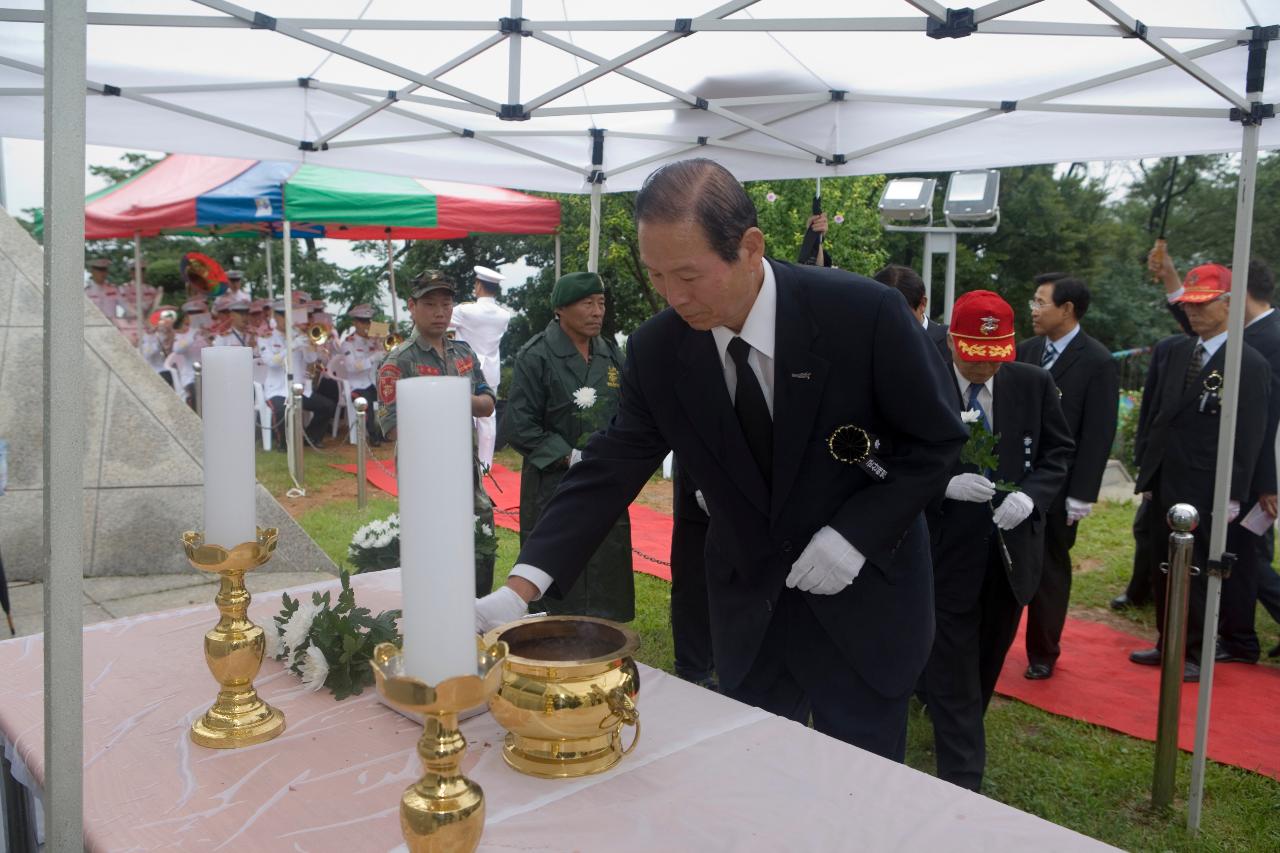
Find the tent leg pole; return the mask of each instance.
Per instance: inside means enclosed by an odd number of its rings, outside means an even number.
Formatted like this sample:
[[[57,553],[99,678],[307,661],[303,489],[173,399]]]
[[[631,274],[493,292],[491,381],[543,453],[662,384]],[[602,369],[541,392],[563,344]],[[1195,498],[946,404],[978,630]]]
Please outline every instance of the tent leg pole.
[[[933,255],[931,242],[929,234],[923,235],[924,247],[921,275],[926,293],[932,306],[937,306],[932,289],[933,265]]]
[[[562,277],[562,255],[561,236],[558,231],[554,237],[554,251],[555,277],[557,281]]]
[[[142,289],[143,287],[142,260],[140,233],[135,231],[133,242],[134,246],[134,279],[135,301],[135,346],[140,348],[142,339],[144,318]]]
[[[391,238],[388,236],[385,240],[389,286],[391,302],[391,311],[393,323],[393,331],[398,335],[400,323],[398,307],[398,298],[395,280],[394,257]]]
[[[293,317],[291,243],[291,223],[288,219],[282,221],[282,241],[283,253],[282,270],[285,313],[285,328],[283,332],[285,340],[286,362],[286,400],[291,404],[293,400],[292,389],[296,378],[293,372],[294,361],[293,352]],[[302,448],[298,447],[293,428],[289,428],[291,422],[287,422],[285,431],[287,456],[294,464],[290,466],[291,473],[297,469],[297,458],[295,454],[300,455]],[[293,412],[293,406],[286,405],[287,412]]]
[[[266,298],[269,300],[274,300],[272,236],[269,229],[264,239],[264,246],[266,261]]]
[[[599,182],[594,182],[591,186],[588,267],[588,272],[598,272],[599,262],[599,248],[602,186]]]
[[[1210,717],[1216,638],[1222,579],[1222,557],[1226,545],[1228,504],[1237,419],[1247,280],[1247,271],[1250,258],[1260,127],[1254,123],[1243,128],[1242,155],[1239,175],[1232,268],[1237,272],[1232,281],[1224,372],[1224,394],[1219,429],[1209,554],[1208,579],[1203,640],[1200,656],[1201,668],[1187,821],[1190,832],[1198,833],[1202,812],[1208,729]],[[1261,97],[1259,92],[1249,93],[1251,102]]]
[[[44,620],[44,801],[46,808],[46,850],[58,853],[83,850],[83,664],[82,605],[84,490],[83,476],[86,405],[76,384],[84,375],[84,317],[81,287],[84,249],[85,97],[87,12],[85,0],[68,0],[46,5],[44,100],[44,193],[45,219],[43,353],[45,393],[43,401],[43,552],[46,574],[43,590]]]
[[[947,258],[946,262],[945,283],[945,322],[949,325],[955,298],[957,236],[953,233],[945,236]]]

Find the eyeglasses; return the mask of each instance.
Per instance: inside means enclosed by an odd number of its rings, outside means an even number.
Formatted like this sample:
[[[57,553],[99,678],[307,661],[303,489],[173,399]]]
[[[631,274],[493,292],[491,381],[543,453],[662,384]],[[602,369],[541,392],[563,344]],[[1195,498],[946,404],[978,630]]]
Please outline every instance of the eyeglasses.
[[[1050,306],[1053,303],[1046,302],[1036,299],[1037,300],[1032,300],[1027,303],[1029,309],[1034,312],[1038,311]]]

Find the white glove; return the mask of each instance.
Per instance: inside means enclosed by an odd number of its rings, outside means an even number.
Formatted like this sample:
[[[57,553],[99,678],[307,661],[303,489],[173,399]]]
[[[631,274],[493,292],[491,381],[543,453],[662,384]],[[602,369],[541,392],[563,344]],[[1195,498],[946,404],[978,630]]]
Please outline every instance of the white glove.
[[[481,635],[494,628],[523,618],[528,612],[528,605],[516,591],[505,584],[497,590],[481,598],[476,601],[476,632]]]
[[[694,494],[695,500],[698,506],[702,511],[705,514],[709,515],[709,511],[705,499],[701,490],[696,490]]]
[[[989,500],[995,495],[995,486],[988,478],[976,473],[964,473],[952,477],[946,488],[945,497],[954,500],[973,502],[984,502]]]
[[[1068,496],[1066,499],[1066,507],[1067,525],[1071,526],[1090,515],[1093,507],[1092,503],[1077,500]]]
[[[866,560],[844,537],[831,527],[825,526],[816,533],[793,566],[786,580],[787,587],[820,595],[830,595],[839,592],[849,585],[858,575]]]
[[[571,450],[569,461],[569,468],[581,461],[582,457],[582,451],[576,448]]]
[[[1229,500],[1228,511],[1228,516],[1227,523],[1230,524],[1234,522],[1239,516],[1241,508],[1240,502],[1237,500]]]
[[[1008,494],[993,515],[993,521],[1000,530],[1011,530],[1027,519],[1034,508],[1034,503],[1030,497],[1021,492],[1013,492]]]

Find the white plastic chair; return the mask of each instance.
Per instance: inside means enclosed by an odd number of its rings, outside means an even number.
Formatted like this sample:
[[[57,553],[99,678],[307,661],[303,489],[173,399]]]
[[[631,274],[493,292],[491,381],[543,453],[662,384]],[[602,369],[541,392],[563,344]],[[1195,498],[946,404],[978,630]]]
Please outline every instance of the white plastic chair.
[[[272,450],[272,411],[264,391],[263,385],[255,380],[253,384],[254,398],[254,405],[259,421],[262,446],[264,450],[268,451]]]
[[[340,397],[334,416],[332,426],[332,436],[337,437],[340,419],[345,419],[348,427],[348,442],[353,445],[357,443],[357,430],[358,417],[355,410],[351,387],[348,381],[339,379],[338,383],[340,391]]]

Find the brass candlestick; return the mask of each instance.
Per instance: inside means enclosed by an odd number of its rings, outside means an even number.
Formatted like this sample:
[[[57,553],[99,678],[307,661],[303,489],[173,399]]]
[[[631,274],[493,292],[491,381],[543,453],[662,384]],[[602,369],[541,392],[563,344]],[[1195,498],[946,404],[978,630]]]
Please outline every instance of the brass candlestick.
[[[205,634],[204,645],[206,661],[212,674],[221,686],[214,704],[191,728],[191,738],[198,745],[211,748],[236,748],[266,742],[285,730],[285,714],[261,700],[252,683],[260,668],[265,649],[265,633],[246,616],[251,597],[244,584],[244,574],[266,563],[275,551],[278,532],[276,528],[258,528],[256,541],[238,544],[229,550],[217,545],[205,544],[203,532],[187,531],[182,538],[187,557],[193,568],[220,575],[220,590],[214,599],[222,618]]]
[[[403,652],[392,643],[381,643],[375,648],[372,661],[378,691],[392,706],[424,715],[424,731],[416,747],[425,769],[422,778],[406,789],[401,799],[400,816],[402,834],[410,853],[469,853],[477,848],[483,830],[485,809],[482,787],[462,775],[460,765],[467,744],[458,727],[458,713],[482,703],[497,687],[502,668],[496,665],[507,655],[504,642],[488,648],[478,647],[477,674],[452,677],[434,686],[405,674]]]

